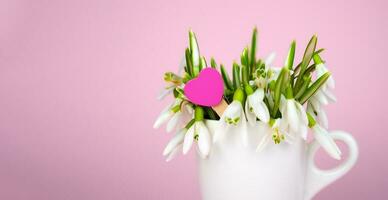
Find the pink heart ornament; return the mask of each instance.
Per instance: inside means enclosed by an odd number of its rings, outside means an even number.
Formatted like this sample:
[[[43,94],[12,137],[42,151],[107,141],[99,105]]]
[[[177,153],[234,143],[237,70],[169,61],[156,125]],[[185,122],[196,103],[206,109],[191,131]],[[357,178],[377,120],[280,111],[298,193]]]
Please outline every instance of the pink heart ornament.
[[[224,88],[222,78],[220,74],[216,69],[210,68],[205,68],[199,73],[198,77],[187,82],[184,88],[184,92],[185,96],[189,99],[189,101],[197,105],[212,107],[217,105],[221,102],[223,95]]]

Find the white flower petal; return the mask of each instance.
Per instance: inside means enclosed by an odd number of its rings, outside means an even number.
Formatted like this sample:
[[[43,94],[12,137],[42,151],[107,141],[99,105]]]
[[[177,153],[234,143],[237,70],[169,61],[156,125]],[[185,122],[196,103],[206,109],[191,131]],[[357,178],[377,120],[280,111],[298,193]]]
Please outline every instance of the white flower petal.
[[[321,63],[317,65],[316,66],[316,70],[317,78],[319,78],[328,71],[324,65],[325,64]]]
[[[250,105],[251,108],[252,106],[253,111],[257,118],[266,123],[268,122],[270,117],[269,115],[269,111],[266,105],[263,101],[264,97],[264,90],[262,89],[257,89],[252,95],[248,96],[248,101],[247,101]],[[248,119],[248,116],[247,117]],[[249,119],[248,120],[249,122]],[[255,120],[256,122],[256,119]]]
[[[337,101],[337,100],[334,94],[328,89],[324,91],[324,93],[326,97],[329,101],[333,103]]]
[[[182,143],[183,143],[184,138],[187,131],[188,130],[184,128],[180,130],[179,130],[176,134],[169,142],[166,146],[163,152],[164,157],[165,156],[171,153],[172,150],[176,148],[176,147]]]
[[[191,147],[193,143],[194,139],[195,128],[195,124],[193,124],[188,130],[185,135],[184,141],[183,144],[183,154],[187,154]]]
[[[334,89],[335,87],[335,82],[333,76],[332,78],[332,74],[328,79],[326,83],[330,89]]]
[[[302,138],[302,139],[307,140],[308,130],[307,126],[301,126],[299,131]]]
[[[307,126],[308,124],[308,118],[303,106],[299,103],[295,101],[295,104],[297,108],[299,117],[303,124]]]
[[[211,146],[211,139],[209,131],[203,122],[197,122],[198,132],[198,148],[201,154],[205,156],[205,157],[209,155],[210,150]]]
[[[327,99],[327,98],[323,92],[323,90],[319,89],[314,96],[315,96],[320,103],[321,104],[323,105],[327,105],[329,103]]]
[[[158,128],[167,121],[169,120],[173,113],[173,112],[169,110],[165,110],[167,111],[162,112],[158,117],[153,126],[154,129],[157,129]]]
[[[313,127],[314,133],[314,137],[317,141],[328,154],[333,158],[339,160],[341,159],[341,152],[334,140],[325,129],[324,129],[317,124]]]
[[[166,158],[166,162],[168,162],[172,160],[174,158],[175,158],[178,153],[182,148],[182,144],[180,144],[174,148],[167,156]]]
[[[321,124],[324,128],[328,129],[328,119],[325,111],[323,109],[318,113],[317,117],[320,125]]]
[[[167,124],[166,129],[167,132],[170,132],[175,129],[177,125],[181,122],[183,115],[183,113],[179,111],[177,113],[173,114],[172,118],[170,120]]]
[[[239,117],[237,116],[241,116],[242,108],[242,106],[240,102],[238,101],[233,101],[225,110],[223,115],[225,115],[225,117],[234,118]]]
[[[250,100],[248,96],[246,103],[245,104],[245,111],[248,122],[252,127],[255,124],[256,120],[256,115],[252,112],[250,111],[249,106],[250,108],[249,104],[250,104],[249,102]]]
[[[293,99],[289,99],[291,100],[287,100],[286,107],[286,120],[287,120],[292,132],[296,133],[297,131],[298,133],[299,129],[300,123],[297,109],[295,103]]]
[[[321,104],[315,96],[313,96],[313,97],[309,99],[309,102],[313,108],[313,110],[317,111],[318,113],[321,109]]]
[[[282,114],[282,115],[286,115],[285,112],[286,114],[287,102],[286,98],[282,95],[281,95],[279,107],[279,109]],[[273,105],[272,106],[273,108]]]
[[[259,88],[251,95],[253,95],[253,99],[255,99],[255,101],[263,101],[265,93],[264,94],[264,90],[263,88]]]
[[[263,102],[259,102],[257,106],[253,108],[257,118],[258,118],[262,121],[266,123],[268,123],[270,118],[269,111],[265,103]]]

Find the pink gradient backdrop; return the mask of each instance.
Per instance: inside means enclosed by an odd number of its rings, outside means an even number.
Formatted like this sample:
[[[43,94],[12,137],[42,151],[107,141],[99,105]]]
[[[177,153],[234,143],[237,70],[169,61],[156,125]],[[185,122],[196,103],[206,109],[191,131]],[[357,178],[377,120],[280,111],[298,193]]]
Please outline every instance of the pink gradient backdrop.
[[[181,156],[170,163],[165,163],[161,153],[170,136],[162,129],[153,131],[152,124],[157,115],[170,99],[158,103],[155,98],[163,84],[162,77],[164,71],[175,71],[187,43],[187,30],[191,27],[197,33],[202,54],[208,57],[212,56],[229,66],[249,41],[253,26],[257,25],[260,31],[259,55],[264,56],[273,51],[278,52],[277,64],[283,62],[289,43],[293,39],[297,40],[299,58],[310,36],[315,33],[319,35],[319,46],[326,48],[324,56],[337,82],[336,92],[339,102],[328,107],[331,128],[350,131],[359,142],[360,156],[357,166],[343,178],[320,193],[316,199],[388,199],[388,173],[386,124],[388,107],[386,101],[387,47],[388,23],[387,2],[382,0],[344,1],[235,1],[104,1],[43,1],[2,0],[0,7],[0,199],[59,199],[81,199],[85,200],[114,199],[200,199],[196,176],[196,165],[193,152],[188,156]],[[321,165],[330,165],[331,160],[322,155]]]

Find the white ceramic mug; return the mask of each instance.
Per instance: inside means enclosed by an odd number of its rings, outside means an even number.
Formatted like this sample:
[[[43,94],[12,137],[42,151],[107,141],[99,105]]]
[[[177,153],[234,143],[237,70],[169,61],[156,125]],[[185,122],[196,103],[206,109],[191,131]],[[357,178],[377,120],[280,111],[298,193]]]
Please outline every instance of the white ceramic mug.
[[[242,131],[240,127],[233,128],[228,131],[223,139],[214,144],[208,159],[198,159],[199,163],[199,179],[203,200],[309,200],[322,189],[342,176],[350,170],[356,162],[358,155],[358,150],[357,143],[350,134],[340,131],[330,132],[334,139],[343,141],[349,147],[349,155],[347,159],[334,169],[328,170],[322,170],[316,167],[314,163],[314,156],[319,147],[318,143],[314,141],[307,145],[304,140],[299,139],[290,144],[283,142],[280,144],[269,143],[261,152],[255,152],[256,146],[264,131],[258,123],[255,127],[248,127],[250,142],[247,146],[242,145]],[[217,121],[209,121],[205,122],[212,135],[217,127]]]

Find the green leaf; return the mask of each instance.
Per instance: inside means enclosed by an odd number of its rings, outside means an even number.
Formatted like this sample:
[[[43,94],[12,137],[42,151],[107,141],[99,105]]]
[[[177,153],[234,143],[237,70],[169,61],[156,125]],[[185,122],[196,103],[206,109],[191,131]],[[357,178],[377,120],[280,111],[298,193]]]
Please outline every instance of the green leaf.
[[[190,76],[194,76],[194,72],[192,62],[190,49],[188,48],[186,48],[185,52],[186,68],[187,71],[186,71]]]
[[[271,114],[272,114],[273,118],[275,116],[278,110],[280,103],[281,95],[283,91],[286,87],[287,85],[284,84],[285,78],[286,80],[289,75],[289,71],[288,68],[283,67],[277,79],[275,84],[274,97],[274,107]]]
[[[205,110],[210,119],[215,120],[219,119],[218,115],[214,112],[216,111],[213,111],[213,109],[209,107],[204,107]]]
[[[170,82],[176,84],[180,84],[182,81],[182,77],[179,76],[172,72],[166,72],[164,75],[164,79],[166,82]]]
[[[217,66],[216,62],[214,58],[211,58],[211,67],[216,69],[217,67]]]
[[[241,64],[242,66],[246,66],[248,65],[248,61],[247,56],[248,55],[247,52],[248,51],[247,48],[244,48],[242,53],[241,54],[240,58]]]
[[[257,28],[255,27],[253,31],[252,36],[250,52],[250,59],[249,57],[250,63],[249,62],[251,69],[251,70],[249,71],[254,72],[254,70],[256,62],[256,54],[257,38]]]
[[[241,84],[240,77],[240,67],[237,63],[233,63],[233,84],[235,89],[240,88]]]
[[[202,107],[200,106],[196,106],[195,108],[194,117],[195,121],[202,121],[204,118],[204,111]]]
[[[225,87],[229,90],[233,90],[233,86],[232,81],[231,81],[227,72],[222,64],[220,65],[221,73],[224,83]]]
[[[290,70],[292,70],[293,66],[294,59],[295,55],[296,42],[295,40],[291,43],[290,47],[287,57],[285,64],[285,68],[286,67]]]
[[[309,98],[315,94],[318,90],[327,80],[330,76],[330,72],[327,72],[324,74],[318,79],[306,90],[302,96],[298,99],[301,104],[304,104]]]
[[[315,70],[316,66],[316,64],[313,64],[309,66],[305,71],[305,75],[311,73]]]
[[[189,32],[189,41],[191,54],[192,62],[194,70],[194,74],[195,76],[199,73],[200,57],[199,47],[197,41],[195,34],[191,29]]]
[[[315,64],[317,65],[323,63],[323,62],[320,56],[318,55],[320,54],[314,54],[313,59]]]
[[[319,50],[315,51],[314,55],[317,54],[319,54],[325,50],[324,48],[320,48],[322,49],[317,49]]]
[[[297,81],[296,80],[295,87],[301,88],[300,87],[302,83],[305,71],[309,64],[314,54],[316,47],[317,41],[317,37],[315,34],[310,40],[305,50],[304,55],[302,61],[300,65],[300,69]]]
[[[248,85],[249,78],[248,76],[248,72],[249,74],[248,69],[250,67],[246,66],[242,66],[242,71],[241,69],[242,73],[242,81],[244,85]]]
[[[308,118],[308,124],[309,128],[311,128],[315,126],[316,125],[316,121],[313,116],[309,113],[306,113]]]
[[[301,97],[304,93],[308,87],[311,82],[311,75],[309,74],[305,74],[303,83],[301,87],[298,91],[296,95],[295,94],[295,99],[297,99]]]
[[[207,67],[207,63],[205,57],[201,57],[200,62],[199,68],[200,72],[202,69]]]
[[[317,37],[315,34],[310,40],[305,50],[301,65],[301,73],[303,76],[303,73],[309,64],[314,54],[316,48],[317,42]]]

